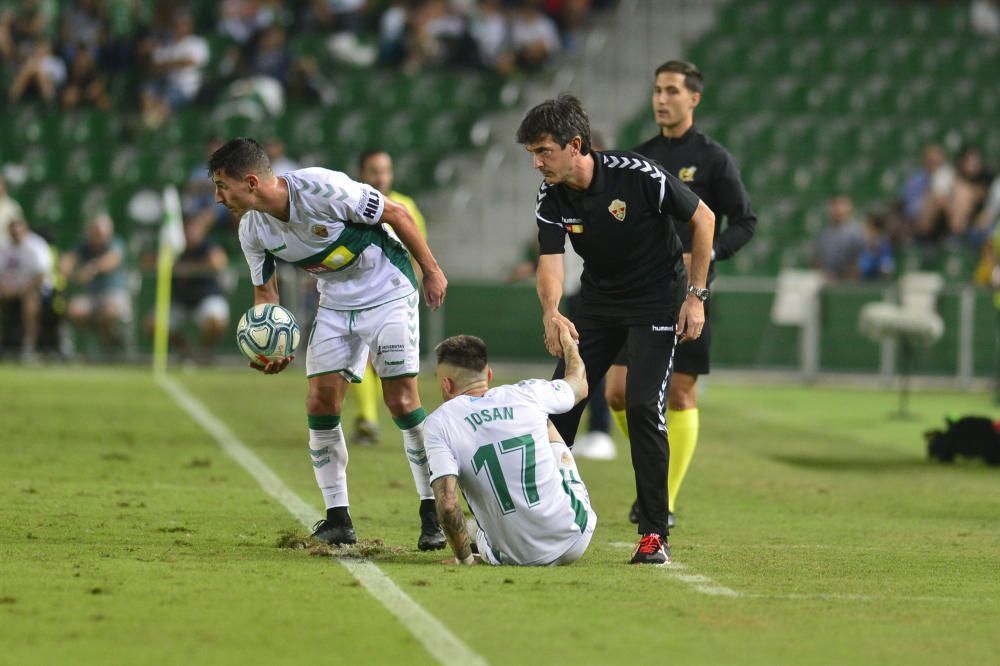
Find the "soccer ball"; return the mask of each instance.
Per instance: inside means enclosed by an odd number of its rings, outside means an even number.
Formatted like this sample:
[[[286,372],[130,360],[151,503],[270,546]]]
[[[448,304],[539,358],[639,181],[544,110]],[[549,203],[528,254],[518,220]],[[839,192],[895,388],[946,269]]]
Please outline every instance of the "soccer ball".
[[[266,365],[269,361],[279,360],[293,353],[298,346],[300,339],[300,329],[291,312],[277,304],[263,304],[253,306],[242,315],[237,327],[237,343],[242,353],[253,363],[260,366]]]

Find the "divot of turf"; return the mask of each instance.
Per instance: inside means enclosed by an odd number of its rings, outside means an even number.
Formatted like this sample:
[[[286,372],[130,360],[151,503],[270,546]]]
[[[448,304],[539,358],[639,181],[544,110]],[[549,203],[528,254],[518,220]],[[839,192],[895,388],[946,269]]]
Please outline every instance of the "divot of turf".
[[[361,540],[357,543],[352,545],[330,545],[307,536],[292,532],[285,532],[279,535],[275,545],[279,548],[298,550],[303,550],[314,556],[345,557],[363,559],[375,559],[382,557],[405,554],[409,551],[403,547],[386,545],[381,539]]]

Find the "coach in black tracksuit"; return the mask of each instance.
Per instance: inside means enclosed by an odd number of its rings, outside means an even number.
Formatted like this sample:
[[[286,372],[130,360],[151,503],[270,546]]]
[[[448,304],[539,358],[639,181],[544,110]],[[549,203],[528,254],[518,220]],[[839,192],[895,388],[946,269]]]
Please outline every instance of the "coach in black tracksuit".
[[[633,150],[654,160],[687,184],[716,214],[713,260],[727,260],[751,239],[757,223],[735,162],[725,148],[698,130],[694,123],[694,111],[700,101],[703,85],[701,72],[691,63],[674,60],[659,66],[655,71],[652,101],[655,121],[662,131]],[[667,422],[671,445],[671,463],[668,482],[669,504],[673,513],[680,488],[697,444],[700,420],[697,404],[697,378],[709,372],[709,352],[711,337],[711,299],[706,304],[706,324],[700,339],[679,345],[676,353],[674,372],[669,390]],[[626,387],[626,355],[623,349],[607,376],[607,398],[616,421],[622,426]],[[678,230],[685,253],[690,253],[692,246],[689,230],[681,225]],[[629,518],[638,523],[638,506],[634,506]],[[669,526],[674,527],[672,512],[669,516]],[[711,285],[713,270],[710,266],[709,281]]]
[[[565,321],[578,341],[593,391],[623,345],[627,348],[629,364],[627,416],[632,437],[632,456],[638,500],[643,512],[638,532],[643,535],[632,559],[633,563],[661,563],[668,560],[666,483],[669,453],[663,410],[670,378],[676,331],[681,340],[698,338],[704,323],[703,300],[696,294],[705,288],[711,251],[715,215],[681,181],[636,153],[592,151],[589,122],[577,98],[562,94],[531,109],[522,122],[516,138],[533,154],[533,164],[544,176],[535,207],[540,249],[537,288],[543,311],[546,347],[556,356],[560,351],[557,320]],[[563,255],[566,236],[584,261],[581,293],[582,305],[573,323],[557,312],[563,284]],[[583,408],[580,404],[573,411],[551,417],[560,434],[572,445]],[[675,223],[692,227],[691,278],[689,282]],[[563,367],[559,364],[555,376],[562,377]]]

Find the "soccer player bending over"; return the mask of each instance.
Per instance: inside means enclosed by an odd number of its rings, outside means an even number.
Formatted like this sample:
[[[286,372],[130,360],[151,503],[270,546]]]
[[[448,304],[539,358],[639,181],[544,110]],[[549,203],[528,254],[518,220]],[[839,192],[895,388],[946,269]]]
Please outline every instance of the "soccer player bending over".
[[[428,417],[425,427],[425,442],[439,518],[459,564],[474,564],[473,545],[458,498],[459,486],[478,521],[476,544],[482,560],[490,564],[537,566],[570,564],[581,557],[590,543],[597,519],[571,453],[548,420],[548,414],[567,412],[588,395],[585,368],[567,327],[559,322],[566,373],[563,379],[552,381],[534,379],[490,389],[492,370],[488,367],[486,345],[480,338],[464,335],[448,338],[436,347],[438,365],[436,374],[445,403]]]
[[[417,282],[407,249],[423,271],[423,290],[429,306],[437,310],[444,298],[448,282],[407,210],[370,187],[352,180],[342,173],[320,168],[304,168],[276,178],[264,149],[254,139],[236,138],[221,147],[210,157],[209,170],[216,187],[216,199],[240,217],[239,239],[250,268],[256,304],[280,302],[274,260],[279,258],[316,276],[320,300],[307,351],[309,447],[312,465],[326,504],[326,519],[316,524],[312,537],[333,544],[355,544],[356,536],[349,510],[346,470],[348,455],[341,425],[341,407],[349,382],[360,382],[371,348],[374,367],[381,380],[385,402],[403,436],[403,443],[420,499],[421,533],[417,544],[420,551],[444,548],[445,538],[438,524],[424,450],[423,424],[425,419],[416,382],[419,365],[419,335]],[[287,357],[258,369],[269,375],[282,371],[293,358]]]

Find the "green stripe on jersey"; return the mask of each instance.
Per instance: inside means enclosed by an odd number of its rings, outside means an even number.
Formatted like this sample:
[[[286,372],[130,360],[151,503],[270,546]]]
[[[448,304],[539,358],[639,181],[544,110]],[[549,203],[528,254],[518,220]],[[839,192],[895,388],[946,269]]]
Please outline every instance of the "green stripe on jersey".
[[[368,246],[378,247],[389,260],[410,282],[413,287],[417,289],[417,282],[408,253],[401,243],[388,235],[381,225],[371,226],[344,222],[345,228],[336,240],[319,252],[309,257],[292,262],[294,266],[303,267],[323,265],[328,271],[336,272],[351,266]]]
[[[567,482],[563,479],[562,485],[570,500],[570,504],[575,513],[575,517],[574,521],[582,533],[585,532],[588,520],[588,513],[583,503],[575,495]]]
[[[266,284],[271,278],[274,273],[276,265],[275,256],[269,251],[265,251],[265,257],[262,268],[262,285]]]

